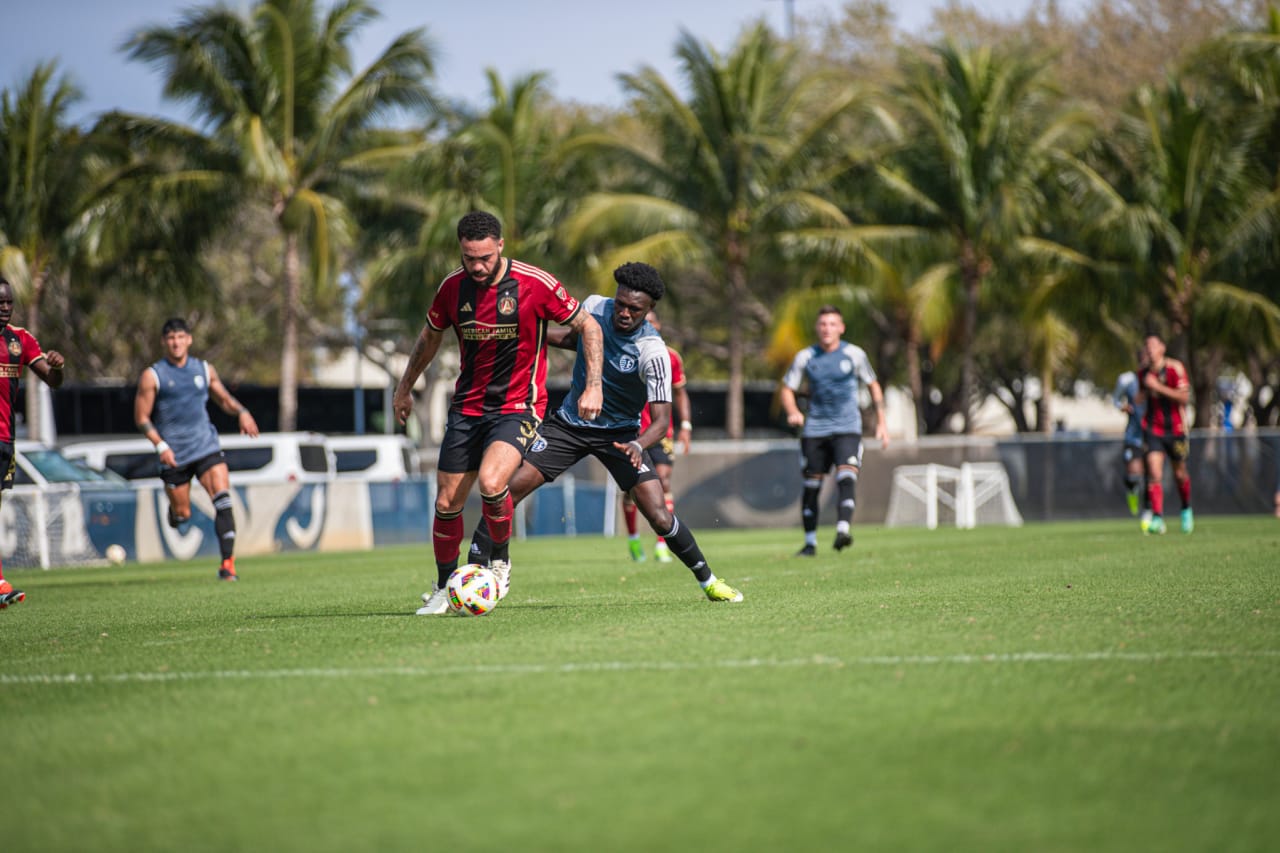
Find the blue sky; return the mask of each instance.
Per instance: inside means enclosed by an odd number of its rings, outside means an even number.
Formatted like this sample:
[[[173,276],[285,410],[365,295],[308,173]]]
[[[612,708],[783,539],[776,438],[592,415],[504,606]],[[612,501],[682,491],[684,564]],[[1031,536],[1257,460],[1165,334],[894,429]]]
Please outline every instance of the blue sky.
[[[558,99],[619,106],[622,96],[614,75],[649,64],[676,83],[679,78],[671,51],[682,28],[721,50],[728,49],[744,24],[762,16],[780,32],[784,31],[787,0],[642,0],[625,4],[601,0],[481,0],[475,3],[433,0],[373,0],[383,17],[362,31],[356,58],[362,67],[399,32],[425,26],[438,51],[437,83],[443,94],[477,104],[485,102],[485,67],[496,67],[504,79],[536,70],[548,70]],[[118,47],[140,27],[175,24],[194,0],[30,0],[6,5],[3,23],[7,36],[0,57],[0,87],[12,89],[25,79],[38,62],[54,59],[86,95],[70,117],[85,122],[98,112],[113,108],[182,117],[161,99],[159,79],[145,65],[127,61]],[[915,32],[927,24],[933,7],[944,5],[943,0],[895,0],[899,27]],[[1029,0],[982,0],[981,6],[991,14],[1016,15],[1029,6]],[[797,16],[840,8],[840,0],[790,0]],[[227,0],[232,8],[248,8],[246,0]]]

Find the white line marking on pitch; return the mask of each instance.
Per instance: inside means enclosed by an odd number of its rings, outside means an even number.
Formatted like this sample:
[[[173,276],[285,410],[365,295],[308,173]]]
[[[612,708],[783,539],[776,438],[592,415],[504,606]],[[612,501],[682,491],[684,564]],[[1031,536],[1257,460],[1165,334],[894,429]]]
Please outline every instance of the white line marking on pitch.
[[[1178,660],[1212,660],[1236,658],[1280,658],[1280,650],[1244,651],[1235,652],[1206,650],[1179,652],[1096,652],[1074,653],[1028,652],[1002,654],[834,657],[821,655],[787,660],[755,658],[702,662],[612,662],[545,664],[505,664],[433,667],[316,668],[253,670],[224,670],[176,672],[0,674],[0,685],[130,683],[224,680],[255,680],[295,678],[334,679],[365,677],[434,677],[443,675],[540,674],[565,674],[599,672],[656,671],[806,667],[829,667],[998,664],[1011,663],[1156,662]]]

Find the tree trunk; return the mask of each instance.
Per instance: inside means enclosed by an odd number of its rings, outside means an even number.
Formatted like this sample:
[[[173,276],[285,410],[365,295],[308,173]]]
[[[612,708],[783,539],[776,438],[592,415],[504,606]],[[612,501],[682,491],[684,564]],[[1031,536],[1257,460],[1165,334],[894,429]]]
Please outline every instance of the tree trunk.
[[[908,340],[906,352],[908,374],[911,392],[915,409],[915,415],[917,438],[927,435],[928,429],[925,413],[924,384],[919,350],[920,344],[918,338],[919,334],[917,329],[913,323],[908,328]]]
[[[742,439],[745,427],[744,404],[744,349],[741,306],[745,305],[747,296],[745,248],[736,234],[729,237],[726,255],[729,292],[728,318],[729,379],[726,403],[726,434],[729,439]]]
[[[282,340],[279,398],[279,431],[294,431],[297,427],[298,353],[297,311],[301,286],[300,260],[297,234],[290,232],[285,234],[284,287],[281,316]]]
[[[963,410],[963,434],[970,434],[972,430],[974,387],[975,389],[975,346],[978,304],[981,281],[981,273],[972,243],[966,242],[962,251],[961,270],[964,290],[962,359],[960,389],[961,403]]]
[[[25,399],[26,433],[28,438],[34,440],[42,440],[45,426],[42,421],[40,379],[29,369],[24,377],[25,385]],[[25,329],[39,341],[40,329],[40,313],[47,277],[41,265],[37,265],[37,271],[32,278],[32,285],[25,314]]]

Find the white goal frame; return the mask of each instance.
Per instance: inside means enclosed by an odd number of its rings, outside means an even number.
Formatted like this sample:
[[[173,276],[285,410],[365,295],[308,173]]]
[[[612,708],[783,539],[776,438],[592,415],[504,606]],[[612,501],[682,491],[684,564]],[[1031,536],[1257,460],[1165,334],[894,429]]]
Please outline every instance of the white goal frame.
[[[920,526],[935,530],[941,523],[953,523],[956,528],[970,529],[982,524],[1021,527],[1023,519],[1014,501],[1007,472],[1002,464],[997,462],[979,463],[964,463],[958,468],[934,464],[900,466],[894,469],[890,500],[885,522],[887,527]]]

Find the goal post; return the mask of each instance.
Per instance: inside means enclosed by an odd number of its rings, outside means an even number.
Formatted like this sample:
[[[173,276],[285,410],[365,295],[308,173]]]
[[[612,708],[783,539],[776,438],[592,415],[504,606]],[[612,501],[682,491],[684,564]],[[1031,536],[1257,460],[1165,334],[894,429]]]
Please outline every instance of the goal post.
[[[934,464],[900,466],[894,469],[889,505],[885,523],[889,527],[918,526],[935,529],[940,525],[968,529],[981,525],[1022,526],[1022,518],[1013,497],[1007,472],[1002,464],[997,462],[964,463],[958,468]]]

